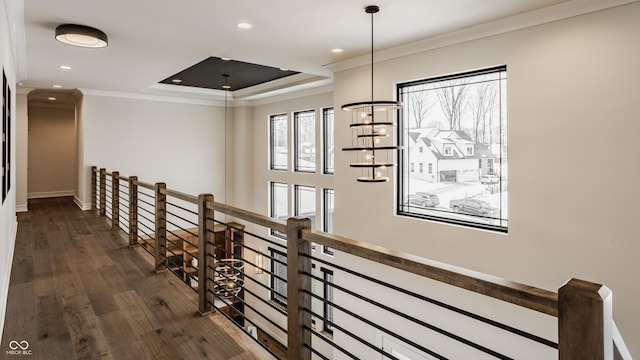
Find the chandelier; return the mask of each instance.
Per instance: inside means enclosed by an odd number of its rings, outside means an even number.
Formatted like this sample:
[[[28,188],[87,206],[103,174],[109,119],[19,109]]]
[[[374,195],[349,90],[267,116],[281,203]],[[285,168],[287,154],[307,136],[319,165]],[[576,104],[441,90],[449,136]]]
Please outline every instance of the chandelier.
[[[393,120],[394,112],[402,107],[402,103],[397,101],[383,100],[374,100],[374,78],[373,15],[379,11],[379,7],[375,5],[365,7],[365,12],[371,15],[371,97],[369,101],[356,102],[343,105],[342,110],[352,113],[350,127],[352,131],[352,146],[343,148],[342,150],[356,152],[358,160],[350,164],[350,167],[362,169],[363,175],[357,178],[357,181],[372,183],[390,181],[386,174],[389,168],[395,166],[395,151],[401,148],[393,144],[393,129],[395,125]]]
[[[237,296],[243,287],[244,283],[242,272],[244,265],[243,261],[238,259],[220,259],[215,263],[214,270],[214,285],[213,292],[215,296],[223,298],[231,298]]]

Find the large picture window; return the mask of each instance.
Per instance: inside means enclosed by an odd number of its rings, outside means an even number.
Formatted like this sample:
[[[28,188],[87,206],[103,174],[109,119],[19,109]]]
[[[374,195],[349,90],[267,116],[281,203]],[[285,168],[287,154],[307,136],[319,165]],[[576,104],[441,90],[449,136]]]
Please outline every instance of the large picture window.
[[[508,227],[507,148],[507,109],[506,96],[507,78],[506,65],[492,68],[398,84],[398,99],[405,105],[399,113],[399,144],[402,148],[399,153],[397,210],[399,214],[506,232]],[[423,164],[429,164],[426,172]],[[417,162],[420,169],[414,169]]]
[[[287,114],[270,115],[269,123],[270,151],[269,150],[270,162],[270,170],[288,170],[288,119]]]
[[[316,144],[315,140],[316,136],[315,115],[315,110],[308,110],[310,111],[296,112],[294,114],[294,140],[295,144],[294,169],[299,172],[310,172],[312,173],[316,171]]]

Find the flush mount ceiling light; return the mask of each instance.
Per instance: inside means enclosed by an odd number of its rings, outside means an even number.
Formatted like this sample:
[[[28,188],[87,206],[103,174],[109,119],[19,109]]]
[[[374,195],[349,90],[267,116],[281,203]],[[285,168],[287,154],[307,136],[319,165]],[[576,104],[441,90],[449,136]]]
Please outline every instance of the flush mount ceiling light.
[[[80,47],[91,48],[100,48],[108,46],[108,38],[106,34],[98,29],[86,26],[73,24],[64,24],[57,27],[55,31],[55,38],[59,41],[66,44]]]
[[[357,151],[359,162],[350,163],[350,167],[359,168],[363,170],[363,176],[356,178],[360,182],[376,183],[389,181],[389,176],[383,176],[383,172],[387,172],[389,168],[395,166],[394,158],[395,152],[399,147],[393,145],[392,130],[394,126],[393,117],[394,111],[402,107],[402,102],[386,100],[374,100],[374,84],[373,79],[374,75],[373,44],[373,14],[379,12],[379,6],[372,5],[365,8],[365,12],[371,15],[371,96],[370,101],[366,101],[344,104],[341,109],[352,113],[352,122],[350,126],[352,130],[352,147],[343,148],[342,151]]]
[[[239,22],[241,23],[237,23],[236,26],[241,29],[250,29],[254,26],[249,23],[245,22]]]

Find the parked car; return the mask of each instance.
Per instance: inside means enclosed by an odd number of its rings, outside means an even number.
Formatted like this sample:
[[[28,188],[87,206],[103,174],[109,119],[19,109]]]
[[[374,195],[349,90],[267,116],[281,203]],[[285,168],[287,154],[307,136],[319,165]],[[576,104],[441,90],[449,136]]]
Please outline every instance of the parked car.
[[[481,184],[497,184],[500,182],[500,178],[496,175],[482,175],[480,179]]]
[[[439,198],[436,194],[425,192],[416,192],[418,193],[409,196],[409,203],[423,207],[434,207],[440,205]]]
[[[490,204],[483,200],[475,198],[464,198],[466,199],[450,200],[450,207],[454,212],[478,216],[489,217],[499,217],[499,209],[492,206]]]

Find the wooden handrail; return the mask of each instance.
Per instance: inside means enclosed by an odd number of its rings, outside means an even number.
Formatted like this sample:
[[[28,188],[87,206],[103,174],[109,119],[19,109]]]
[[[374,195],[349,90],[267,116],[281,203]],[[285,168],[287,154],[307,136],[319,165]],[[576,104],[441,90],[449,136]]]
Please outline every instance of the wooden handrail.
[[[558,295],[554,292],[529,286],[478,272],[431,260],[340,236],[309,229],[304,229],[302,233],[302,239],[383,264],[441,282],[511,303],[540,312],[557,317],[558,313]]]
[[[142,181],[136,180],[135,183],[135,185],[145,188],[149,189],[150,190],[154,190],[155,192],[155,185],[153,184],[147,183]]]
[[[115,176],[113,176],[120,180],[127,181],[129,181],[129,177],[119,175]]]
[[[182,192],[169,189],[162,189],[163,194],[169,196],[177,198],[196,205],[198,204],[198,196],[195,196]]]
[[[242,219],[249,222],[269,228],[279,232],[286,233],[287,231],[287,226],[286,222],[281,220],[272,218],[261,214],[252,212],[221,203],[208,203],[207,208],[223,213],[227,215]]]

